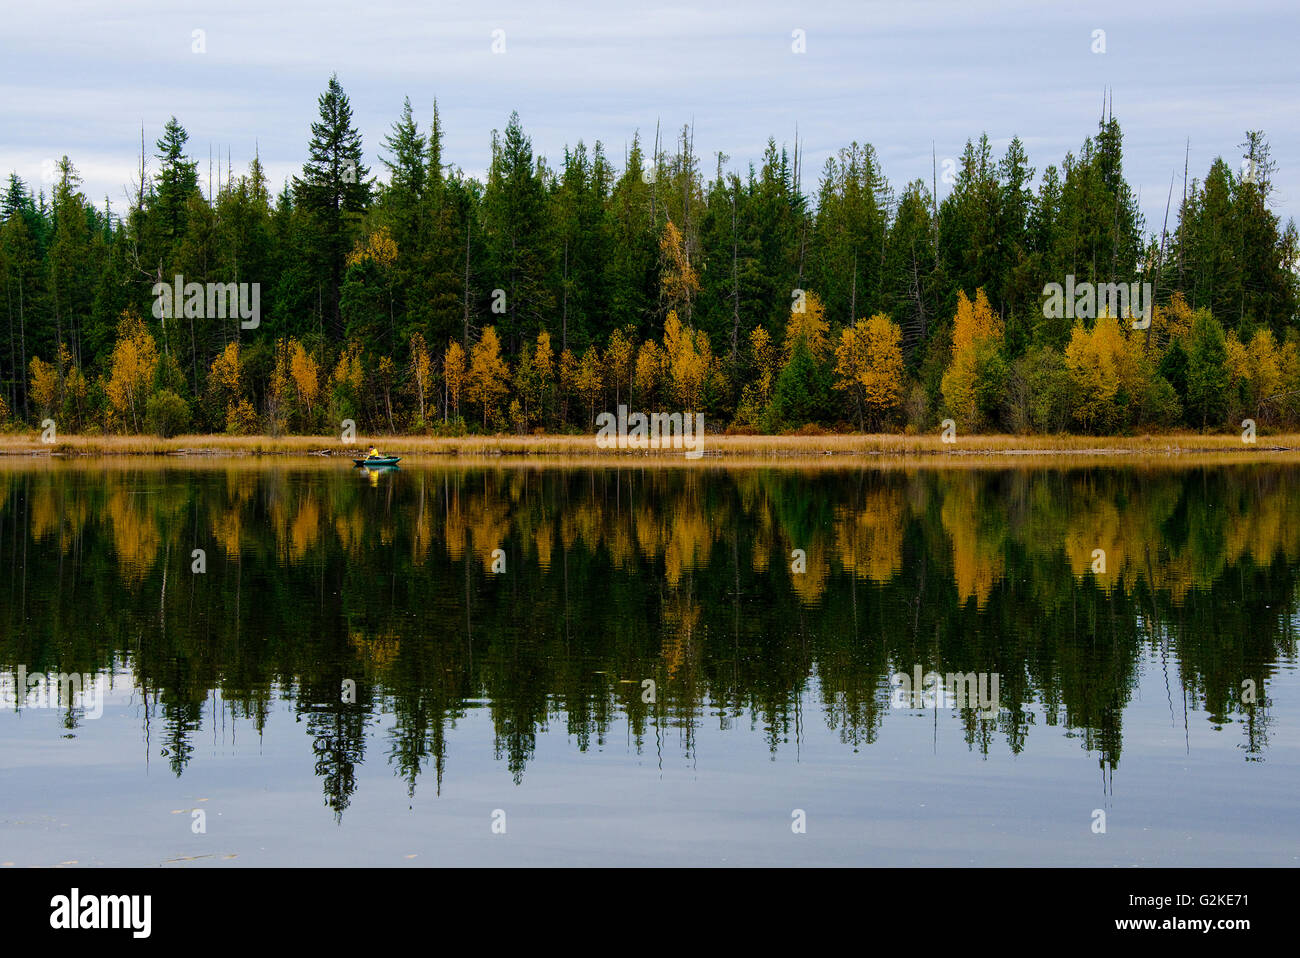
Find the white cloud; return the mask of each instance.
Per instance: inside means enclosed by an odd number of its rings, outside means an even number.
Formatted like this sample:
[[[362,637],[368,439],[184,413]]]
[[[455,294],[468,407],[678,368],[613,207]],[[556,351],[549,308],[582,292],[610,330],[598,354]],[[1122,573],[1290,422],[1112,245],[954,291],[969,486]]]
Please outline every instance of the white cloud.
[[[1249,9],[1162,0],[1152,3],[931,0],[824,3],[814,9],[772,1],[689,4],[534,3],[318,2],[299,8],[238,0],[206,8],[149,0],[109,5],[80,2],[18,6],[6,12],[6,34],[0,38],[0,165],[37,181],[41,159],[66,152],[81,171],[88,196],[119,198],[136,165],[142,121],[149,151],[166,117],[175,114],[190,132],[192,153],[205,168],[209,146],[244,169],[256,146],[276,182],[301,165],[318,94],[336,70],[353,104],[371,164],[406,94],[425,127],[436,95],[447,134],[445,159],[473,172],[486,168],[490,134],[517,108],[537,150],[556,162],[565,143],[602,141],[616,163],[638,128],[645,140],[660,120],[667,138],[693,120],[703,169],[712,171],[715,151],[727,152],[735,169],[759,160],[768,135],[792,144],[796,122],[806,149],[805,189],[813,191],[823,158],[853,140],[874,143],[895,186],[929,175],[931,142],[940,157],[959,155],[966,139],[987,131],[997,145],[1019,134],[1039,172],[1094,133],[1104,88],[1110,88],[1126,137],[1126,173],[1141,195],[1150,228],[1162,213],[1171,172],[1181,173],[1184,140],[1190,137],[1192,172],[1202,176],[1215,154],[1233,159],[1245,128],[1265,128],[1273,147],[1282,213],[1293,216],[1300,201],[1300,133],[1294,121],[1294,78],[1289,45],[1300,19],[1291,2],[1257,3]],[[791,52],[791,30],[806,30],[807,54]],[[491,53],[492,29],[506,30],[506,54]],[[1091,53],[1093,29],[1106,30],[1107,53]],[[194,29],[205,30],[206,53],[190,52]]]

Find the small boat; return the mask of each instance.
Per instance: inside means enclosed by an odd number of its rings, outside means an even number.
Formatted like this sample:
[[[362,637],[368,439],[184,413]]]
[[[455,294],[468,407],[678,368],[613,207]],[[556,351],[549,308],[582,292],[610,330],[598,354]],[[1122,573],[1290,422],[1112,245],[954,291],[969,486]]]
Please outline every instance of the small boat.
[[[401,457],[375,457],[377,458],[355,459],[353,461],[357,467],[381,467],[394,466],[400,461]]]

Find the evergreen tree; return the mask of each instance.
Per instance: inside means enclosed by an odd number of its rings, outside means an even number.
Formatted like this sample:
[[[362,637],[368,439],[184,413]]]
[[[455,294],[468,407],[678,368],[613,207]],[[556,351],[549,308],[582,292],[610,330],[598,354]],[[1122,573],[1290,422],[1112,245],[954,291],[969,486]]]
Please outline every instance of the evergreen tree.
[[[339,336],[343,329],[340,298],[345,258],[359,231],[359,216],[369,207],[371,192],[368,168],[364,166],[361,136],[352,123],[352,107],[335,74],[331,75],[326,91],[318,99],[320,119],[311,125],[312,136],[308,147],[309,157],[301,176],[294,180],[294,200],[310,222],[311,241],[308,247],[319,292],[321,322]]]

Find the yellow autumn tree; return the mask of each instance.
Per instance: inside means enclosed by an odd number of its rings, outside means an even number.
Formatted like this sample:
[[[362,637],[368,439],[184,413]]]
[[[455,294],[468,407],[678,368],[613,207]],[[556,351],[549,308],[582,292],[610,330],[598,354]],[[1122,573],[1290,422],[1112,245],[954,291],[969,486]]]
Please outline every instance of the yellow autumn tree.
[[[332,375],[334,398],[340,417],[354,417],[360,406],[361,396],[364,383],[364,369],[362,361],[362,350],[360,342],[352,341],[347,344],[341,352]]]
[[[426,398],[432,373],[432,361],[423,335],[417,331],[412,334],[410,341],[410,371],[418,403],[418,416],[417,427],[424,428],[426,419]]]
[[[544,331],[539,334],[536,345],[525,342],[515,366],[513,381],[516,398],[511,401],[510,421],[516,425],[520,433],[527,432],[533,422],[542,417],[552,374],[552,359],[550,347],[549,334]]]
[[[707,334],[682,325],[675,311],[670,311],[665,324],[663,352],[675,399],[686,412],[697,412],[702,404],[704,391],[712,365],[712,356]]]
[[[499,401],[508,391],[509,369],[501,354],[500,342],[494,327],[485,327],[479,341],[471,348],[467,396],[469,400],[481,406],[483,415],[483,426],[487,427],[490,414],[495,417]]]
[[[549,332],[543,330],[538,333],[533,358],[534,375],[533,382],[536,391],[532,401],[539,418],[544,417],[550,404],[555,378],[555,361]]]
[[[58,353],[59,357],[58,363],[62,376],[61,411],[69,420],[68,424],[74,431],[79,430],[84,423],[86,403],[88,395],[88,382],[80,367],[76,364],[70,349],[61,342]]]
[[[1181,292],[1174,292],[1167,306],[1157,306],[1153,307],[1150,334],[1150,341],[1154,348],[1154,352],[1162,353],[1175,340],[1185,340],[1192,324],[1193,312]]]
[[[397,428],[395,420],[392,399],[392,394],[396,381],[396,366],[389,356],[380,356],[374,368],[374,385],[376,390],[382,397],[390,431],[395,433]]]
[[[60,387],[58,372],[54,365],[45,362],[37,357],[32,357],[29,366],[29,380],[28,397],[31,404],[35,407],[37,414],[43,417],[48,414],[57,411],[59,387]]]
[[[1268,402],[1279,393],[1282,380],[1282,356],[1270,329],[1261,329],[1256,332],[1248,344],[1242,344],[1236,335],[1230,334],[1226,337],[1227,358],[1226,364],[1229,375],[1228,393],[1231,397],[1231,412],[1234,419],[1240,416],[1257,416],[1266,413]]]
[[[267,384],[265,396],[267,426],[271,436],[279,436],[285,431],[288,420],[292,384],[291,363],[291,351],[289,343],[282,338],[276,340],[274,347],[275,362]]]
[[[646,406],[648,411],[655,409],[658,389],[662,379],[663,355],[654,339],[646,339],[642,344],[637,354],[634,377],[635,391],[638,403]]]
[[[898,405],[902,393],[904,372],[901,344],[902,330],[885,314],[879,312],[868,319],[860,319],[853,325],[843,330],[836,349],[835,388],[848,392],[853,402],[862,430],[869,420],[873,428],[878,428],[886,415]]]
[[[830,354],[829,327],[825,317],[825,307],[814,291],[803,291],[801,296],[793,304],[787,322],[783,350],[783,363],[789,362],[799,341],[805,342],[813,358],[819,363],[825,361]]]
[[[1121,425],[1124,412],[1117,404],[1117,397],[1122,394],[1130,401],[1142,392],[1144,372],[1140,362],[1142,332],[1129,339],[1121,326],[1120,319],[1104,314],[1089,332],[1081,323],[1076,323],[1065,353],[1065,362],[1073,389],[1075,417],[1084,430],[1108,430]]]
[[[444,422],[448,417],[448,411],[454,409],[458,417],[460,413],[460,398],[466,383],[467,375],[465,353],[459,342],[452,340],[445,352],[443,362],[443,376],[445,393],[444,402]]]
[[[320,393],[319,370],[317,362],[296,339],[290,339],[289,354],[290,373],[298,400],[304,406],[309,429],[312,419],[312,412]]]
[[[229,428],[241,394],[241,365],[239,344],[231,341],[214,359],[209,369],[207,391],[214,418],[220,415],[225,417],[219,424],[224,428]]]
[[[577,393],[589,410],[589,423],[594,421],[594,407],[602,393],[603,387],[600,358],[595,346],[591,345],[584,352],[577,368],[574,386]]]
[[[661,290],[671,310],[681,309],[689,320],[692,314],[693,298],[700,288],[698,274],[691,264],[686,241],[678,227],[670,219],[666,224],[659,242],[661,277]]]
[[[576,395],[576,386],[579,362],[570,349],[566,348],[561,353],[559,359],[558,386],[560,397],[560,419],[562,424],[568,423],[569,403]]]
[[[398,247],[387,226],[371,232],[363,240],[359,240],[346,259],[346,265],[350,267],[366,261],[372,261],[385,268],[389,267],[396,261],[398,254]]]
[[[770,401],[778,370],[776,353],[771,336],[765,327],[757,326],[751,331],[749,339],[756,375],[756,383],[759,399],[765,405]]]
[[[636,351],[633,327],[616,328],[610,336],[605,355],[606,366],[609,370],[610,385],[614,387],[616,405],[620,403],[630,394],[634,368]]]
[[[978,288],[974,303],[959,289],[958,306],[953,325],[952,360],[941,381],[941,391],[948,410],[961,419],[965,428],[974,431],[983,425],[985,416],[979,400],[979,388],[991,384],[980,381],[993,368],[1003,340],[1003,325],[993,312],[983,289]]]
[[[104,385],[113,420],[138,433],[144,413],[146,399],[152,388],[158,361],[156,344],[143,319],[131,309],[123,312],[119,321],[117,341],[111,354],[108,378]]]
[[[740,400],[737,407],[734,425],[748,429],[756,429],[762,425],[765,411],[769,406],[779,370],[777,350],[767,329],[761,325],[756,327],[749,333],[749,348],[753,375],[742,387]]]

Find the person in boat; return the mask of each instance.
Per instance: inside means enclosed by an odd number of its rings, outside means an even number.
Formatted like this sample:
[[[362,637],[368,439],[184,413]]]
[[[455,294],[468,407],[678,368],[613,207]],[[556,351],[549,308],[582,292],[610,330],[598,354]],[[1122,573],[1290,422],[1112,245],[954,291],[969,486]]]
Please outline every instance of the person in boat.
[[[376,459],[383,458],[379,452],[376,446],[372,445],[369,450],[366,457],[368,459]]]

